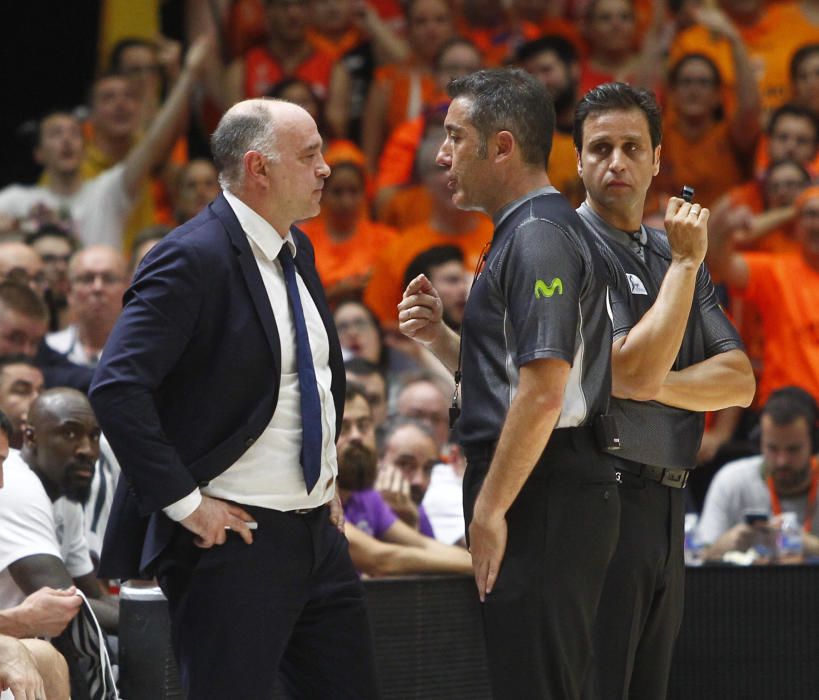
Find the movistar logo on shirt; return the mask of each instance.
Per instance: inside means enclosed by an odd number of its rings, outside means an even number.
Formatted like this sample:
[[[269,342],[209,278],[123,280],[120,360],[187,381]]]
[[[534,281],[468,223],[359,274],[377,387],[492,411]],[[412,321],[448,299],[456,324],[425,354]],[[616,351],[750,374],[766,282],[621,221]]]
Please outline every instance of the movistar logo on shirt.
[[[559,296],[563,294],[563,284],[561,278],[554,278],[548,286],[542,279],[536,280],[534,287],[534,295],[537,300],[543,297],[552,297],[556,292]]]

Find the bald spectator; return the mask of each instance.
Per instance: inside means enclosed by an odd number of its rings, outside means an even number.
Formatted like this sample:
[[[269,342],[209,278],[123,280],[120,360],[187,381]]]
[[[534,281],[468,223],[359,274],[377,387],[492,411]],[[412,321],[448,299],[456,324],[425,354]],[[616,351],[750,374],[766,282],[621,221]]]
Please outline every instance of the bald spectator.
[[[352,560],[359,571],[372,576],[397,575],[415,573],[471,573],[471,557],[462,549],[447,546],[421,534],[401,521],[373,488],[377,468],[372,413],[362,389],[353,384],[347,387],[343,420],[337,446],[339,466],[338,486],[345,514],[345,534],[348,538]]]
[[[163,162],[180,126],[191,94],[198,80],[211,46],[209,38],[197,40],[188,53],[184,70],[147,134],[122,162],[90,180],[84,180],[81,170],[85,147],[81,124],[76,116],[68,112],[54,112],[41,119],[34,158],[43,168],[44,184],[31,186],[11,185],[0,191],[0,231],[16,229],[26,220],[47,210],[50,217],[71,225],[78,239],[85,245],[106,243],[118,248],[122,246],[124,222],[131,210],[140,188],[154,167]]]
[[[450,442],[449,409],[451,397],[434,374],[426,372],[420,372],[405,375],[396,398],[396,413],[400,416],[416,419],[427,425],[435,439],[440,461],[432,468],[429,484],[423,498],[425,511],[430,520],[433,531],[438,539],[449,544],[462,544],[465,536],[462,495],[462,484],[465,465],[463,457],[458,446]]]
[[[396,413],[401,416],[416,419],[426,424],[432,432],[440,451],[449,441],[450,432],[449,423],[449,398],[437,376],[429,372],[419,371],[404,375],[396,397]]]
[[[47,386],[71,386],[86,392],[91,380],[92,371],[88,368],[75,365],[53,350],[43,341],[48,325],[48,310],[43,299],[28,287],[14,282],[0,282],[0,355],[21,354],[34,359],[35,363],[43,372]]]
[[[93,246],[76,252],[69,265],[69,277],[70,287],[68,302],[73,323],[65,329],[46,336],[46,341],[51,348],[76,364],[89,367],[95,366],[122,307],[122,298],[128,283],[127,265],[123,256],[118,250],[105,246]]]
[[[72,389],[61,388],[45,392],[31,406],[22,452],[12,452],[4,464],[4,487],[0,492],[0,609],[20,604],[27,596],[44,586],[65,590],[75,585],[86,595],[101,625],[108,630],[116,630],[119,610],[113,601],[103,597],[97,581],[84,534],[82,503],[88,498],[96,460],[99,454],[99,427],[86,396]]]
[[[216,168],[209,159],[200,158],[192,160],[183,167],[179,175],[174,204],[174,215],[177,223],[181,224],[192,218],[217,197],[221,190],[219,184]]]
[[[43,260],[32,247],[21,242],[10,241],[0,243],[0,282],[7,281],[27,285],[40,296],[44,294],[47,284]]]
[[[31,358],[21,354],[0,355],[0,409],[9,419],[12,429],[9,435],[9,443],[12,448],[17,449],[22,448],[23,431],[31,404],[43,390],[44,382],[42,371],[36,366]]]
[[[375,487],[385,501],[401,520],[428,537],[435,537],[432,526],[421,504],[430,483],[432,470],[439,461],[438,446],[429,427],[417,419],[397,417],[387,426]]]

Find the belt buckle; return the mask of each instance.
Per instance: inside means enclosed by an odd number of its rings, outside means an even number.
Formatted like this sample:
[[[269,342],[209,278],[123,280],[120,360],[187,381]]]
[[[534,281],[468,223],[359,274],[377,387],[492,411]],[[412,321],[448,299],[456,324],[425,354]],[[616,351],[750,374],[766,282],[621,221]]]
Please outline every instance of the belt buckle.
[[[291,512],[297,515],[305,515],[310,513],[314,511],[316,509],[314,508],[303,508],[299,509],[296,509],[292,511]]]
[[[688,470],[679,469],[681,470],[666,470],[660,482],[662,485],[674,488],[685,488],[686,486],[689,474]]]

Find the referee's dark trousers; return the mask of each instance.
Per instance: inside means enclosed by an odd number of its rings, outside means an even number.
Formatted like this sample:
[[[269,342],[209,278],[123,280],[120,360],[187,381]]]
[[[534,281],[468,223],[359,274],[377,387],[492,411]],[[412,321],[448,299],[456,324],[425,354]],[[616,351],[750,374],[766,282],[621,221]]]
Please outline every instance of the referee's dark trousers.
[[[495,587],[482,607],[492,689],[494,698],[569,700],[579,699],[590,664],[593,626],[607,567],[617,544],[620,514],[613,459],[596,448],[589,428],[555,430],[544,453],[507,514],[508,538],[505,555]],[[464,482],[465,515],[468,527],[473,507],[491,460],[492,445],[463,446],[468,464]]]
[[[620,495],[621,509],[620,540],[608,571],[599,609],[595,637],[595,657],[584,699],[589,700],[661,700],[666,697],[674,646],[683,617],[685,572],[684,557],[684,488],[672,488],[632,473],[641,465],[622,460]]]
[[[169,602],[174,650],[180,666],[180,675],[188,700],[271,700],[277,677],[291,698],[369,700],[377,697],[372,658],[372,642],[363,589],[349,556],[346,539],[329,520],[329,509],[325,506],[304,515],[243,506],[259,523],[252,544],[247,546],[237,533],[229,533],[225,544],[206,549],[195,548],[192,534],[180,526],[173,541],[158,563],[157,578]]]

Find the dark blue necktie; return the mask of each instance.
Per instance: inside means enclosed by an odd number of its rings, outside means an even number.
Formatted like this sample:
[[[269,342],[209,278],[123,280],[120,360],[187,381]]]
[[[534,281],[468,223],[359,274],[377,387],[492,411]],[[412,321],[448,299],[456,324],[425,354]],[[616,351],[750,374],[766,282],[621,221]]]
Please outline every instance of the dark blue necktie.
[[[288,244],[285,242],[278,257],[282,267],[294,323],[296,340],[296,355],[302,423],[302,438],[301,461],[307,492],[311,492],[319,478],[322,454],[322,414],[312,354],[302,305],[297,284],[295,266]]]

